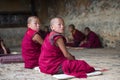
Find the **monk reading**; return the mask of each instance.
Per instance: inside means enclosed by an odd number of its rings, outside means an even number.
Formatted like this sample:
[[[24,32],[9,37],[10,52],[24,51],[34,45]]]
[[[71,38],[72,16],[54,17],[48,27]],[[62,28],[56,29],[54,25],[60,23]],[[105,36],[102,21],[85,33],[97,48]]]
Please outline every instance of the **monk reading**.
[[[26,32],[22,41],[22,56],[25,64],[25,68],[27,68],[31,69],[38,66],[38,60],[41,50],[41,46],[43,42],[43,40],[41,36],[40,36],[38,32],[40,27],[40,23],[39,18],[35,16],[32,16],[28,18],[27,24],[28,28]]]
[[[47,35],[42,45],[41,49],[41,53],[39,59],[39,67],[41,72],[48,74],[58,74],[62,73],[75,76],[76,77],[81,78],[85,78],[88,76],[85,74],[92,72],[96,70],[88,64],[88,63],[83,60],[76,60],[75,57],[68,52],[65,46],[65,41],[66,43],[65,37],[63,35],[65,27],[64,24],[64,20],[61,18],[54,18],[52,19],[51,19],[50,23],[50,27],[52,31]]]
[[[91,31],[89,27],[86,27],[84,30],[86,36],[85,40],[82,41],[80,45],[80,47],[89,48],[100,48],[101,47],[101,43],[99,39],[99,38],[95,32]]]

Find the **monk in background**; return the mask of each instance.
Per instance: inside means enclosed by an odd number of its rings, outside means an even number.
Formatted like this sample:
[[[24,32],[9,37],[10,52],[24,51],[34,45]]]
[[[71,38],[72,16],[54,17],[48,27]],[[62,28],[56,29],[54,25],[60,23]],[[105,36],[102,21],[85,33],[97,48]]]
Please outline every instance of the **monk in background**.
[[[69,26],[69,30],[71,33],[73,38],[73,42],[72,43],[68,43],[65,45],[73,47],[78,47],[82,40],[83,41],[85,39],[85,35],[80,31],[77,29],[76,30],[74,24],[70,24]]]
[[[42,39],[44,40],[46,36],[50,33],[49,27],[47,26],[45,26],[44,30],[40,29],[38,33],[40,36],[41,34]]]
[[[0,56],[6,54],[4,55],[10,54],[10,49],[6,47],[6,46],[2,38],[0,36]]]
[[[91,31],[89,27],[86,27],[84,30],[86,36],[85,40],[84,40],[80,43],[80,47],[89,48],[98,48],[102,47],[101,44],[100,40],[99,39],[99,38],[95,32]]]

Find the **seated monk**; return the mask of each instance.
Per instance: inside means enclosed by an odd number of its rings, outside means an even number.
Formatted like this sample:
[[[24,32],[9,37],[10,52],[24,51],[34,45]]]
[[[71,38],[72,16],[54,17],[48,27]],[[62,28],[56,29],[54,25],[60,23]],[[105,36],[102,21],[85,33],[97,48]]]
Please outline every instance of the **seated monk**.
[[[50,32],[49,27],[47,26],[45,26],[44,30],[42,30],[40,29],[38,33],[40,36],[41,34],[42,39],[46,39],[45,38]]]
[[[45,32],[45,37],[50,33],[49,26],[45,26],[44,30]]]
[[[23,38],[21,48],[22,46],[22,55],[24,62],[24,66],[25,68],[32,69],[38,66],[38,61],[40,54],[41,50],[41,46],[43,42],[43,40],[41,36],[42,34],[40,36],[40,33],[38,33],[40,29],[41,25],[41,23],[38,17],[34,16],[30,16],[27,21],[27,26],[28,28]]]
[[[62,18],[56,17],[57,18],[52,18],[50,21],[50,27],[52,31],[47,35],[42,45],[41,50],[40,56],[39,59],[39,65],[40,71],[44,73],[53,75],[54,74],[63,74],[63,73],[65,74],[74,76],[80,78],[85,78],[87,77],[87,73],[90,73],[95,71],[95,68],[94,68],[87,63],[86,61],[82,60],[77,60],[76,61],[75,56],[74,57],[71,53],[70,54],[66,48],[65,43],[66,41],[64,36],[63,36],[65,28],[64,24],[64,20]]]
[[[9,47],[8,49],[4,43],[3,39],[1,37],[0,39],[0,55],[9,54],[10,52]]]
[[[100,48],[101,46],[101,44],[99,38],[95,32],[91,31],[89,27],[86,27],[84,30],[86,36],[85,40],[82,41],[80,45],[80,47],[89,48]]]
[[[71,32],[73,39],[73,43],[68,43],[65,45],[73,47],[78,47],[82,40],[83,41],[85,37],[85,36],[82,32],[74,28],[76,27],[72,24],[70,24],[69,27],[69,31]]]

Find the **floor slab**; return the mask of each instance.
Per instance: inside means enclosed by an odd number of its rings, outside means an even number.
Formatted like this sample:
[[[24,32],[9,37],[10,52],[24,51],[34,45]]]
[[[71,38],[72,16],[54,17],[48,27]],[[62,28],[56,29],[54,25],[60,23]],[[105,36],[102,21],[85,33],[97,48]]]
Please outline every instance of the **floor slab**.
[[[105,71],[103,74],[103,75],[91,77],[89,77],[85,79],[76,78],[68,79],[71,80],[120,80],[120,51],[119,49],[105,48],[103,49],[69,49],[69,53],[70,51],[77,59],[81,59],[87,61],[90,65],[98,67],[105,69],[108,69],[108,71]],[[23,66],[24,66],[23,63],[13,63],[9,64],[0,64],[0,80],[58,80],[54,78],[50,75],[47,75],[34,70],[28,69],[24,69]]]

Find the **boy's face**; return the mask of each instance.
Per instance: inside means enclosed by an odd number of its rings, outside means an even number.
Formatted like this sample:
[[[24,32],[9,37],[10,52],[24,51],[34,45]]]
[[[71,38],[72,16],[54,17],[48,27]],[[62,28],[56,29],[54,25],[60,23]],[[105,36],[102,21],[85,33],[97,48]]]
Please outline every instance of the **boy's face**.
[[[64,33],[64,27],[65,29],[64,25],[64,21],[63,20],[58,18],[58,19],[55,20],[52,26],[52,30],[57,32],[60,33]]]
[[[89,33],[89,31],[88,30],[84,30],[84,34],[87,36]]]
[[[40,27],[40,23],[39,19],[35,19],[31,20],[31,21],[32,22],[28,23],[28,27],[36,31],[39,31]]]
[[[74,30],[70,27],[69,26],[69,31],[72,32]]]
[[[45,32],[49,31],[46,27],[44,30]]]

